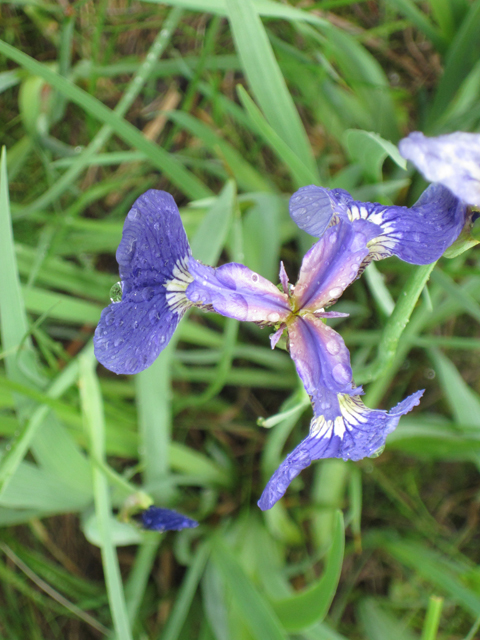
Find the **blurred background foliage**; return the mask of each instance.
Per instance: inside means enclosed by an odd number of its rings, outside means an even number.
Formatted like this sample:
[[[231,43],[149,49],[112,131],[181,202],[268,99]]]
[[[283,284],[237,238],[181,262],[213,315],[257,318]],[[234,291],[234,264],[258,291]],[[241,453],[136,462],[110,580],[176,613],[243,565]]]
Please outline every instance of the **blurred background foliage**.
[[[335,322],[351,350],[356,383],[368,382],[366,404],[389,408],[414,389],[427,388],[420,407],[401,421],[380,458],[353,464],[331,459],[314,464],[293,482],[284,500],[263,515],[255,504],[270,473],[307,432],[311,411],[287,352],[269,349],[268,330],[196,311],[183,320],[173,342],[150,369],[134,377],[116,376],[95,365],[90,338],[118,274],[114,257],[126,213],[136,197],[149,188],[166,189],[175,195],[196,257],[212,265],[236,259],[276,282],[280,258],[294,282],[303,254],[314,240],[299,232],[288,217],[288,198],[297,187],[312,183],[348,189],[356,198],[411,205],[426,184],[399,159],[394,146],[410,129],[435,134],[480,128],[480,0],[297,1],[249,0],[18,0],[0,5],[0,117],[3,146],[0,182],[0,310],[1,314],[0,431],[2,437],[0,475],[0,633],[5,638],[131,639],[272,640],[474,640],[480,624],[479,515],[480,414],[479,377],[480,263],[478,250],[440,261],[431,272],[391,259],[370,266],[335,308],[351,316]],[[146,492],[160,505],[179,509],[200,521],[199,529],[167,534],[144,532],[117,517],[143,500]],[[381,350],[393,331],[396,354]],[[394,305],[407,293],[408,309]]]

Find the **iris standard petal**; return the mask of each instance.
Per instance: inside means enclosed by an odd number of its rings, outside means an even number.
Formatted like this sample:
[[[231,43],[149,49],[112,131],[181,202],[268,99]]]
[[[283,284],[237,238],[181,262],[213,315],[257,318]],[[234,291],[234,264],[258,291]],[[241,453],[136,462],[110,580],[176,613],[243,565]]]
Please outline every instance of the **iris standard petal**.
[[[414,132],[399,142],[399,150],[402,156],[411,161],[427,180],[440,183],[446,187],[459,198],[469,205],[480,206],[480,134],[460,132],[434,137],[426,137],[422,132]]]
[[[292,298],[295,303],[296,309],[309,310],[313,311],[333,304],[343,293],[346,288],[357,278],[361,265],[370,252],[367,243],[379,234],[379,229],[373,224],[363,221],[353,226],[348,220],[340,220],[338,223],[326,230],[323,236],[307,253],[303,259],[298,280]]]
[[[444,252],[457,238],[465,224],[466,206],[445,187],[437,184],[428,187],[414,206],[410,208],[401,206],[389,206],[376,203],[355,201],[346,191],[338,189],[332,191],[322,187],[308,187],[311,191],[311,198],[318,198],[318,202],[324,202],[327,196],[333,213],[332,222],[348,218],[356,226],[362,221],[368,221],[379,226],[379,235],[368,243],[370,252],[366,261],[379,260],[394,255],[407,262],[420,265],[429,264],[439,259]],[[295,220],[300,227],[308,232],[311,227],[304,217],[298,216]]]
[[[411,395],[389,411],[371,410],[366,407],[358,396],[338,395],[338,409],[336,418],[326,420],[323,415],[316,415],[311,422],[310,433],[286,458],[268,482],[258,503],[259,507],[263,510],[269,509],[283,496],[291,481],[314,460],[333,457],[348,460],[358,460],[373,454],[384,445],[386,436],[395,429],[401,416],[407,413],[418,404],[423,393],[423,389]]]
[[[290,309],[287,295],[283,293],[271,282],[241,264],[231,263],[214,268],[202,264],[191,258],[189,262],[189,271],[193,278],[186,291],[188,300],[200,308],[211,309],[222,315],[240,320],[274,325],[286,319],[290,313]]]
[[[169,341],[183,313],[190,304],[185,295],[185,290],[192,279],[187,269],[190,250],[177,207],[171,195],[165,192],[150,190],[137,199],[126,218],[121,242],[117,251],[117,255],[122,283],[122,299],[103,310],[94,338],[95,356],[104,366],[118,374],[130,374],[137,373],[150,366]]]
[[[144,528],[157,531],[167,531],[172,530],[179,531],[188,528],[194,528],[198,526],[198,522],[183,515],[175,511],[167,509],[151,506],[141,514],[141,521]]]
[[[335,410],[330,405],[326,408],[325,404],[331,402],[328,398],[330,391],[335,399],[337,393],[354,394],[349,352],[341,336],[318,317],[309,314],[304,316],[298,316],[288,323],[288,339],[290,355],[294,361],[298,373],[308,394],[311,398],[315,411],[328,410]]]

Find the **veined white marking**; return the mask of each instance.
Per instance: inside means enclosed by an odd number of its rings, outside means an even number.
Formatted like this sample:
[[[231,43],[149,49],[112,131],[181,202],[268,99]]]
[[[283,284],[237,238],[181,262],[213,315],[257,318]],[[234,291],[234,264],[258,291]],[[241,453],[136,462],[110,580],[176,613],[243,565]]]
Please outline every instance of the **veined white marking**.
[[[310,435],[319,439],[330,438],[334,435],[343,440],[344,435],[360,424],[368,423],[368,419],[364,414],[369,412],[369,410],[358,397],[344,394],[337,394],[341,415],[332,420],[327,420],[321,415],[316,418],[312,423]]]
[[[174,266],[172,273],[172,279],[163,284],[167,290],[166,299],[169,306],[172,310],[178,314],[182,314],[192,303],[187,299],[185,292],[188,286],[194,279],[188,270],[188,262],[189,256],[184,257],[179,259]]]

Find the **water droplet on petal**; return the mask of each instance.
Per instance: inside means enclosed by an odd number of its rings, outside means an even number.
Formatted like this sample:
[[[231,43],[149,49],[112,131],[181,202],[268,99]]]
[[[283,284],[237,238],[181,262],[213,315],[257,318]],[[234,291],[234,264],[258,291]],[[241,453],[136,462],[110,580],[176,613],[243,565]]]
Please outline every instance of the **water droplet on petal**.
[[[329,296],[332,298],[338,298],[342,293],[342,288],[340,287],[333,287],[329,292]]]
[[[341,363],[338,363],[332,370],[332,375],[336,382],[340,384],[344,384],[348,383],[351,379],[351,371]]]
[[[121,302],[122,298],[122,290],[123,290],[121,282],[116,282],[111,288],[109,293],[110,299],[112,303],[117,303]],[[107,319],[106,318],[107,324],[112,324],[107,321]],[[113,323],[113,318],[112,321]]]
[[[340,349],[340,344],[338,340],[332,338],[327,342],[326,347],[327,351],[332,355],[335,355],[339,353]]]
[[[258,280],[258,275],[255,273],[254,273],[251,275],[251,279],[253,282],[257,282]]]
[[[142,297],[144,301],[149,301],[153,298],[154,294],[154,289],[149,287],[142,289]]]
[[[114,347],[118,347],[122,345],[125,341],[123,338],[116,338],[114,342]]]
[[[160,342],[162,345],[165,341],[165,336],[162,335],[160,338]]]
[[[274,312],[269,314],[268,314],[267,318],[269,322],[276,323],[280,319],[280,315],[278,313]]]
[[[151,324],[155,324],[160,320],[160,316],[159,312],[155,309],[153,309],[149,314],[149,319],[151,323]]]

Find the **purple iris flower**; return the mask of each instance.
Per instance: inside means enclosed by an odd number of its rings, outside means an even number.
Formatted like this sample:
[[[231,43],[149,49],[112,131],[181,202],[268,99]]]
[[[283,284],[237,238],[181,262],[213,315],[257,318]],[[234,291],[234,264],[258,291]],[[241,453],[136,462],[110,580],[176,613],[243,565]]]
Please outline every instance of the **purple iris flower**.
[[[358,216],[353,225],[344,215],[338,215],[338,223],[325,230],[321,238],[305,255],[296,286],[290,285],[282,263],[280,271],[281,290],[260,275],[240,264],[231,263],[215,268],[204,265],[192,257],[177,207],[169,193],[151,190],[137,200],[128,214],[117,253],[123,292],[121,301],[113,303],[103,311],[94,338],[96,358],[115,373],[136,373],[150,365],[169,341],[182,315],[188,307],[194,306],[240,320],[275,327],[271,342],[273,348],[286,329],[288,335],[287,344],[299,375],[313,403],[314,413],[309,435],[284,461],[269,482],[258,503],[262,509],[268,509],[284,494],[291,480],[313,460],[329,457],[357,460],[372,454],[384,444],[386,436],[396,427],[400,418],[417,404],[423,392],[415,393],[389,412],[369,409],[359,400],[363,390],[354,386],[349,353],[341,336],[325,323],[325,319],[346,315],[324,310],[335,303],[345,290],[357,277],[371,251],[370,246],[382,233],[382,226]],[[350,202],[345,191],[338,198]]]
[[[475,206],[480,206],[480,134],[460,132],[434,137],[426,137],[422,132],[413,132],[408,137],[401,140],[399,144],[399,150],[402,156],[411,161],[427,180],[440,183],[446,187],[459,198],[466,203]]]
[[[198,526],[198,522],[175,511],[158,507],[150,506],[147,510],[143,511],[140,517],[142,525],[146,529],[158,531],[171,531],[169,530],[179,531],[188,528],[194,528]]]
[[[327,228],[341,220],[350,220],[355,226],[364,219],[377,225],[379,232],[369,243],[369,253],[365,260],[363,267],[373,260],[379,260],[394,255],[407,262],[419,265],[429,264],[437,260],[459,235],[465,223],[466,209],[465,204],[452,194],[450,190],[439,184],[433,184],[426,189],[414,206],[410,208],[399,206],[389,206],[376,203],[355,201],[349,193],[342,189],[329,189],[312,185],[300,188],[290,199],[290,216],[299,227],[315,237],[321,237]]]

